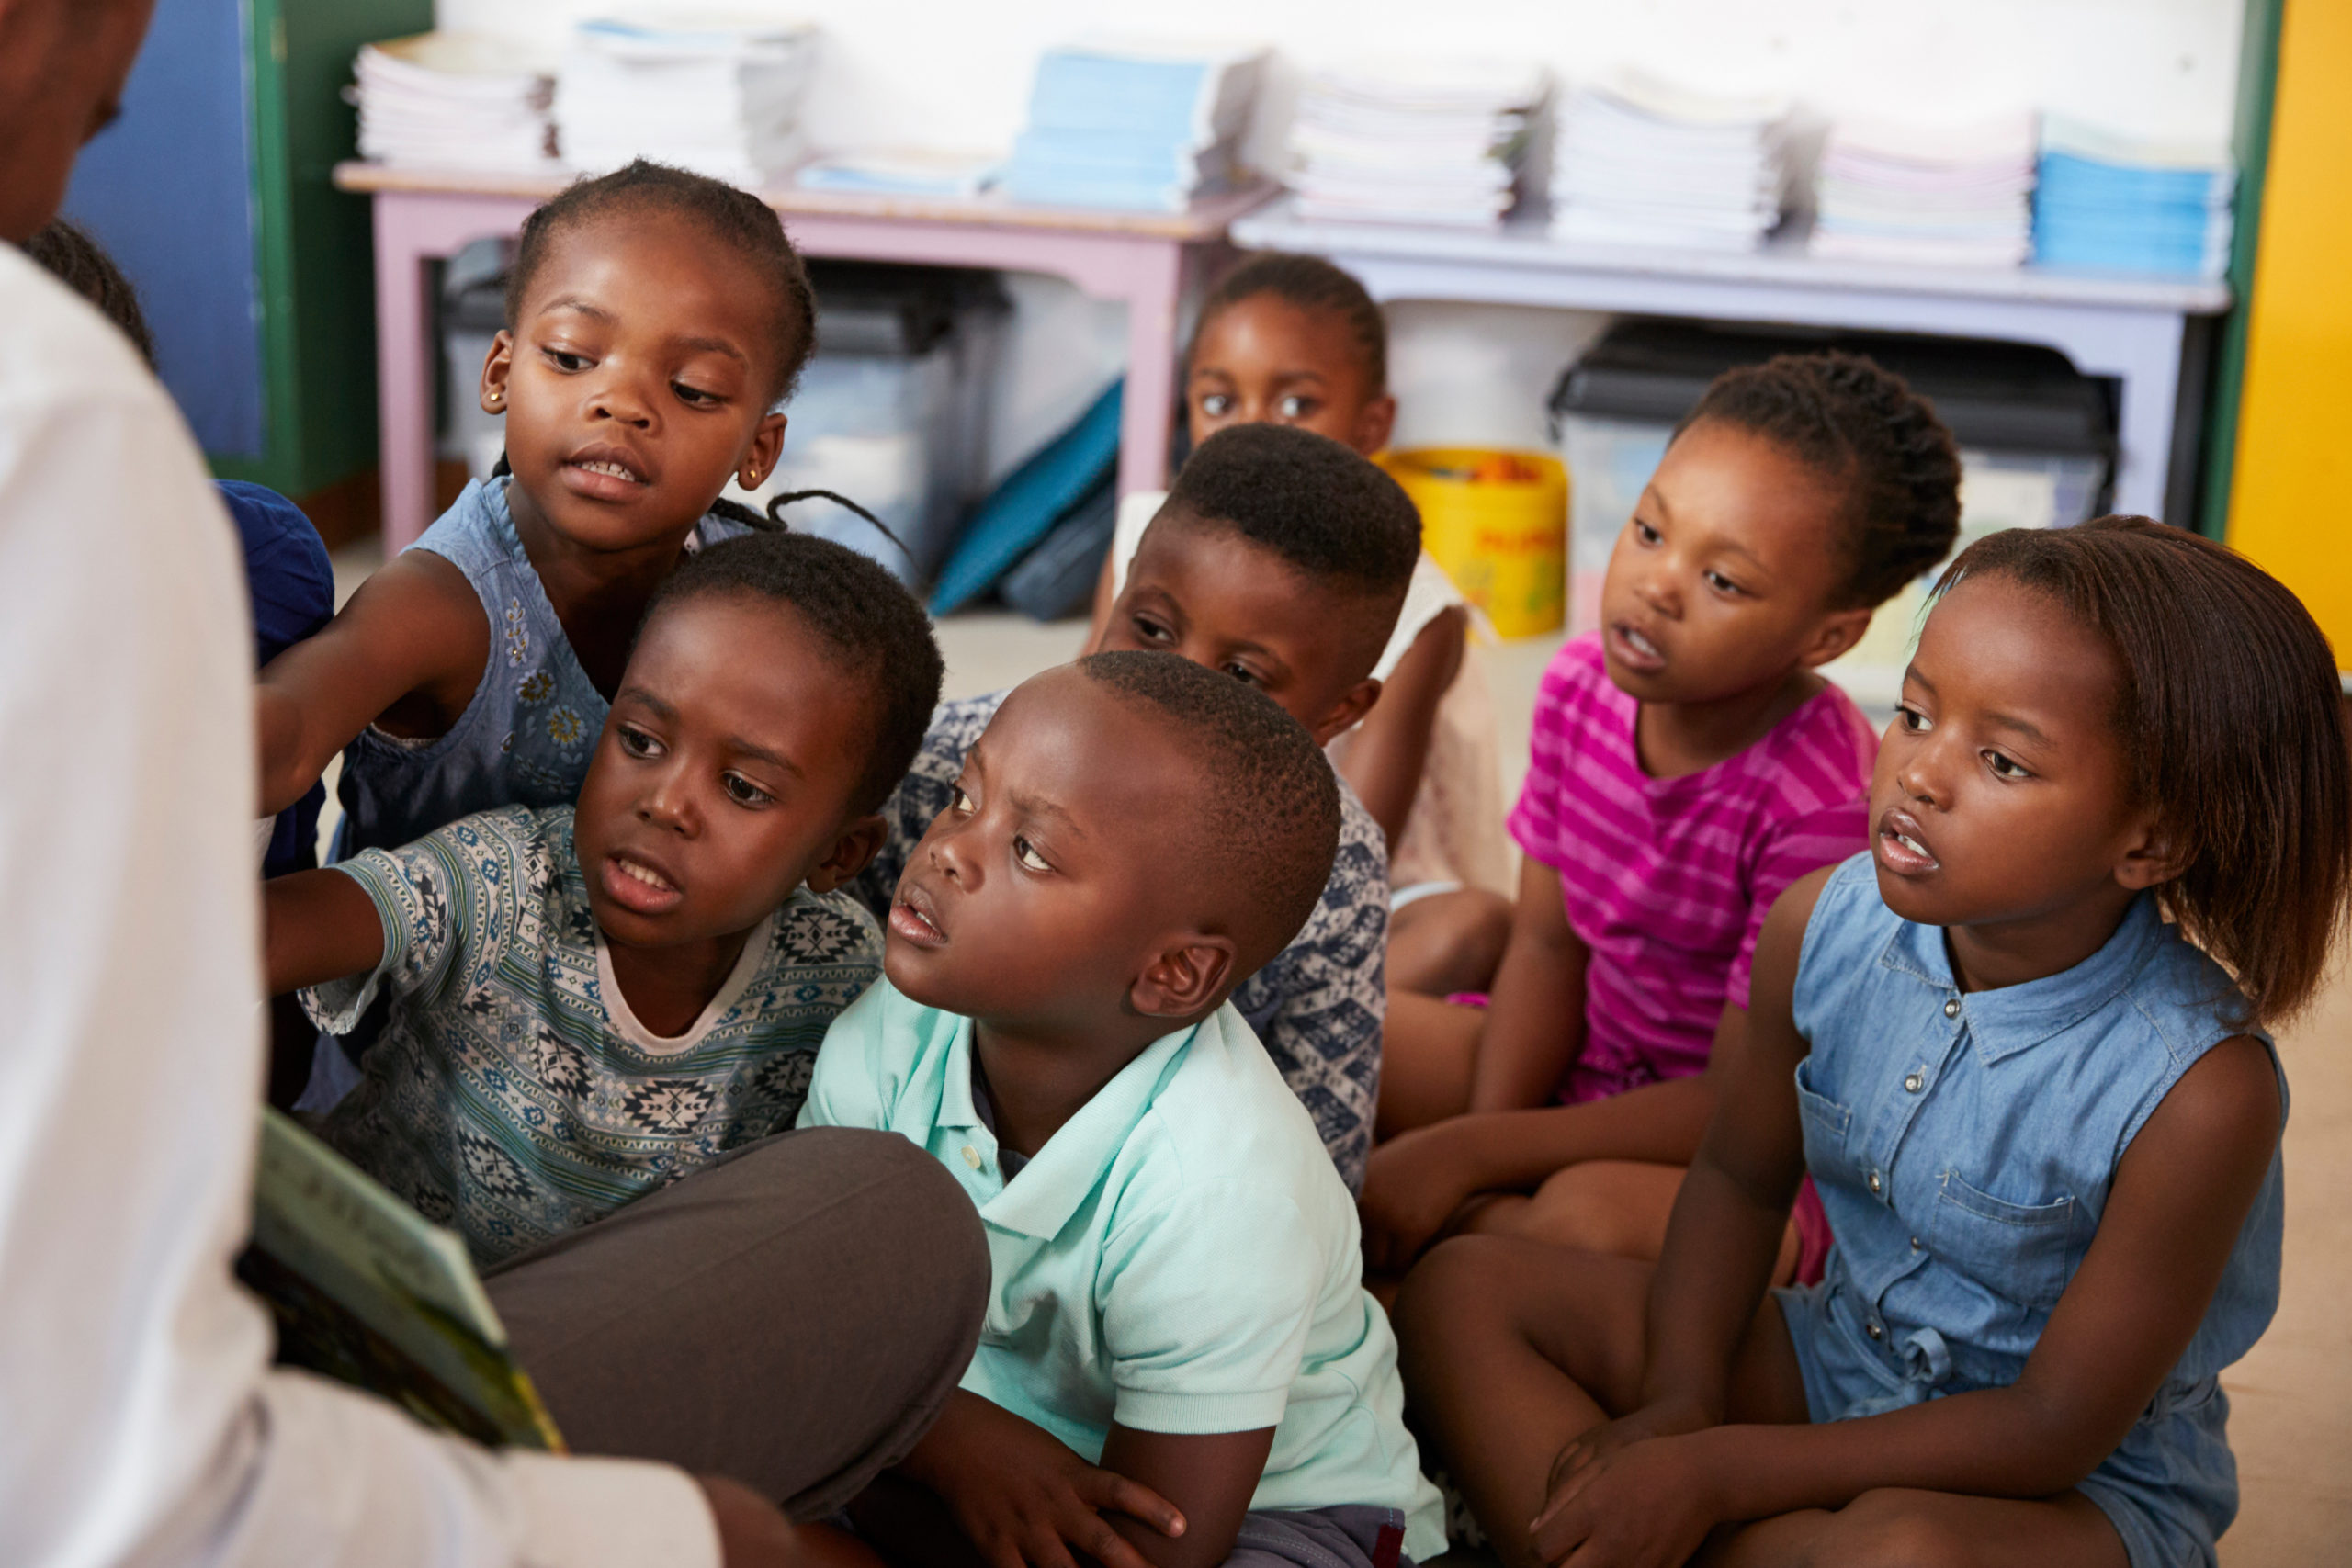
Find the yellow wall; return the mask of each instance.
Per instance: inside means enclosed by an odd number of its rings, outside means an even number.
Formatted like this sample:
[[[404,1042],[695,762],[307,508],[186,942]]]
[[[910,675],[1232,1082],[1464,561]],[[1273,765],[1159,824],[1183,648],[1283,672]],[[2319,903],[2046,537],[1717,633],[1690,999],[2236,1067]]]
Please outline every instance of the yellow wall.
[[[2339,665],[2352,670],[2352,5],[2344,0],[2287,0],[2254,285],[2229,527],[2230,542],[2282,580],[2313,613],[2335,645]]]

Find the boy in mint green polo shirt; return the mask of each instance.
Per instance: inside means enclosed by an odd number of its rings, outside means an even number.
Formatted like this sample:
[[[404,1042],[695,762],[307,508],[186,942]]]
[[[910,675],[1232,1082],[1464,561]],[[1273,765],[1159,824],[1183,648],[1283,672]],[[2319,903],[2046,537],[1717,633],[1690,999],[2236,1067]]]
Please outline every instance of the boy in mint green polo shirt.
[[[800,1123],[894,1129],[937,1156],[978,1205],[992,1252],[992,1296],[979,1348],[947,1413],[853,1514],[888,1554],[915,1563],[1065,1562],[1075,1550],[1111,1568],[1205,1568],[1223,1562],[1384,1568],[1443,1551],[1441,1507],[1404,1426],[1395,1343],[1385,1317],[1362,1289],[1357,1216],[1314,1124],[1227,997],[1295,935],[1325,886],[1339,831],[1340,804],[1330,768],[1306,728],[1241,682],[1167,653],[1116,652],[1045,673],[1012,693],[967,756],[956,794],[910,856],[888,917],[883,983],[837,1020],[822,1048]]]

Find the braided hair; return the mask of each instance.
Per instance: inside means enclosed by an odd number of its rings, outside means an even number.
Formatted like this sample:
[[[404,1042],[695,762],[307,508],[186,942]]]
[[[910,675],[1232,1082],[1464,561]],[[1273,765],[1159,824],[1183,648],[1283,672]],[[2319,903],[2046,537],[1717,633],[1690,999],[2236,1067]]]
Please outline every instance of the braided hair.
[[[1952,436],[1927,400],[1866,355],[1829,351],[1777,355],[1761,365],[1736,367],[1718,377],[1676,429],[1676,436],[1702,421],[1713,421],[1763,436],[1843,489],[1848,576],[1833,603],[1836,608],[1873,608],[1944,559],[1958,535],[1961,465]]]
[[[1360,282],[1351,274],[1321,257],[1283,253],[1261,253],[1250,257],[1224,276],[1204,301],[1194,333],[1195,344],[1209,323],[1226,309],[1268,294],[1304,311],[1335,313],[1346,322],[1367,383],[1375,396],[1386,390],[1386,325],[1379,309]]]
[[[685,217],[763,272],[775,299],[773,323],[776,358],[771,402],[778,405],[789,398],[814,347],[816,303],[807,271],[775,210],[755,196],[707,176],[639,158],[611,174],[578,181],[532,212],[525,222],[504,297],[505,326],[513,331],[533,281],[556,237],[583,223],[613,216],[656,212]]]
[[[154,344],[133,286],[108,254],[90,235],[71,222],[57,218],[28,238],[22,246],[27,255],[91,303],[126,335],[151,370],[155,367]]]

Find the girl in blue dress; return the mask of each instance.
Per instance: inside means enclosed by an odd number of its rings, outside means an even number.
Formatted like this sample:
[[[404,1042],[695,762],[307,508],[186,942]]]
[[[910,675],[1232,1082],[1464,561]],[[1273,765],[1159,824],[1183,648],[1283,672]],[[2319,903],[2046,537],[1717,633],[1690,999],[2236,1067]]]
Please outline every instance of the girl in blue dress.
[[[1682,1563],[2034,1564],[2041,1568],[2210,1565],[2238,1500],[2219,1374],[2261,1337],[2278,1298],[2285,1084],[2267,1030],[2306,1006],[2324,975],[2352,875],[2352,799],[2335,660],[2310,615],[2278,582],[2216,544],[2141,519],[2109,518],[2077,529],[2003,533],[1973,546],[1945,573],[1875,767],[1871,852],[1798,882],[1778,900],[1758,947],[1754,1005],[1657,1268],[1481,1236],[1449,1242],[1411,1276],[1398,1307],[1408,1388],[1467,1500],[1508,1563],[1609,1568]],[[1836,1238],[1820,1284],[1766,1293],[1790,1200],[1809,1170]]]

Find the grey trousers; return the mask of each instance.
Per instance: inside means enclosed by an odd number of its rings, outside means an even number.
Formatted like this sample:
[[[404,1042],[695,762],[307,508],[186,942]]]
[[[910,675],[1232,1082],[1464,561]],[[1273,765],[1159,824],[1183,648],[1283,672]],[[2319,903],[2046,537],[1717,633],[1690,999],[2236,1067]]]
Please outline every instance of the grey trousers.
[[[973,1202],[931,1156],[894,1134],[829,1128],[786,1133],[753,1145],[595,1224],[515,1256],[484,1279],[517,1356],[575,1451],[662,1460],[694,1472],[729,1475],[776,1500],[797,1519],[828,1516],[913,1448],[957,1384],[976,1347],[989,1281],[989,1258]]]

